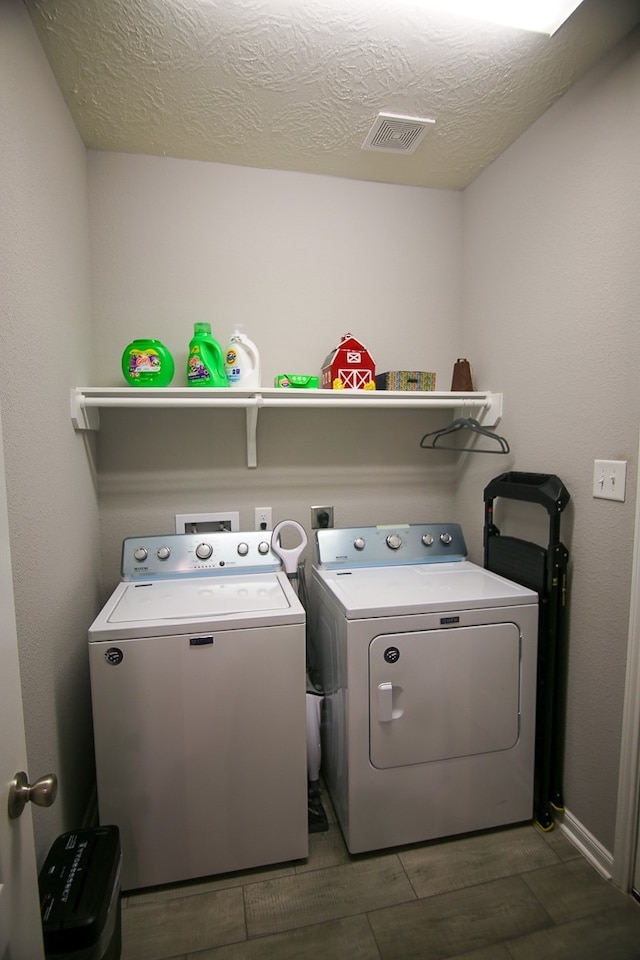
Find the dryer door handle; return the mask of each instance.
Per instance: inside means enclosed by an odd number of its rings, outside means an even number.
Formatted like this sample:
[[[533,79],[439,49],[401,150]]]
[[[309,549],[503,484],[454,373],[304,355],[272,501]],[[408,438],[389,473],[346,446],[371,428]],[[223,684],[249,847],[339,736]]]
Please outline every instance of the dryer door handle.
[[[391,682],[383,682],[378,685],[378,722],[390,722],[393,718],[393,686]]]

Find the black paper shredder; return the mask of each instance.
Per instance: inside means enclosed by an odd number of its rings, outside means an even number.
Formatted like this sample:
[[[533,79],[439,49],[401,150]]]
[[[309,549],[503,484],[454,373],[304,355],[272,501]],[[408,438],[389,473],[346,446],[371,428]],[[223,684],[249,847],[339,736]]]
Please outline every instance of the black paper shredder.
[[[40,902],[45,956],[54,960],[119,960],[121,953],[120,877],[121,851],[118,827],[114,826],[102,826],[63,834],[52,845],[39,876]]]

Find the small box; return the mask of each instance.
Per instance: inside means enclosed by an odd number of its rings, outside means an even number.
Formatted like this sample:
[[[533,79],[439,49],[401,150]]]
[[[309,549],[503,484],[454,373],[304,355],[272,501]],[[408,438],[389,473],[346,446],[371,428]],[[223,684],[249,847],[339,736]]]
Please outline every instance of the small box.
[[[296,389],[319,389],[319,378],[316,376],[288,374],[283,374],[276,377],[273,384],[277,387]]]
[[[380,390],[399,391],[416,391],[421,392],[434,391],[436,387],[436,376],[435,372],[416,371],[386,371],[375,376],[376,388]]]

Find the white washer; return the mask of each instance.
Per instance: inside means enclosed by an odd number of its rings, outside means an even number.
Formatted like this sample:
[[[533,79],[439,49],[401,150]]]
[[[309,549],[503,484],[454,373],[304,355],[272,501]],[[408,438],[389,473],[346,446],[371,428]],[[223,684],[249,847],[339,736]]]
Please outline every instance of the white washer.
[[[305,613],[271,544],[269,533],[221,533],[204,534],[132,538],[123,543],[122,581],[88,631],[100,822],[119,825],[123,850],[122,883],[123,890],[173,882],[307,857],[308,853],[306,731]]]
[[[313,648],[325,695],[322,752],[324,776],[349,850],[353,853],[433,839],[532,819],[533,814],[538,594],[467,561],[462,529],[454,523],[320,530],[317,534],[318,563],[312,570]]]

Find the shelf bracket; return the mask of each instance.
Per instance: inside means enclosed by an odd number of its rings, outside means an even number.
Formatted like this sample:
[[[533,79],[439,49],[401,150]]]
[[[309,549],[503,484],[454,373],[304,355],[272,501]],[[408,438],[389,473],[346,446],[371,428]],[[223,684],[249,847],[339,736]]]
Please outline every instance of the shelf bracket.
[[[88,407],[85,402],[85,396],[84,391],[78,388],[72,388],[70,401],[71,405],[71,418],[73,425],[76,430],[91,430],[95,431],[99,429],[100,423],[99,409],[96,407]]]
[[[246,407],[246,434],[247,456],[247,468],[257,468],[257,430],[258,416],[261,397],[255,396],[255,403]]]
[[[497,426],[501,419],[503,410],[503,393],[493,393],[488,396],[486,405],[482,409],[477,417],[479,423],[486,427],[493,427]]]
[[[488,394],[488,392],[480,403],[477,399],[461,398],[455,409],[456,416],[474,416],[477,421],[484,427],[494,427],[498,425],[502,416],[503,404],[503,394],[499,393]]]

